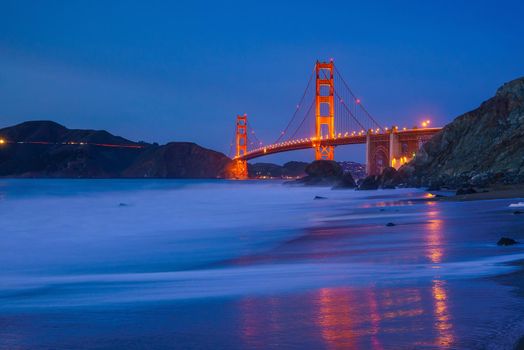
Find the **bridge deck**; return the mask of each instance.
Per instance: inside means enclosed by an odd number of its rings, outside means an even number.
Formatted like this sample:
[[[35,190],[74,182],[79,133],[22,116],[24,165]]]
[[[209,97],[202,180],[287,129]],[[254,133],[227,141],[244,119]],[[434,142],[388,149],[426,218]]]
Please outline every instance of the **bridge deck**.
[[[309,149],[314,147],[319,144],[323,146],[337,146],[355,144],[366,144],[367,139],[367,135],[360,135],[350,135],[326,139],[316,140],[313,138],[307,138],[295,140],[292,140],[260,147],[250,151],[243,155],[234,159],[248,160],[272,154],[296,150]],[[427,128],[400,130],[395,132],[399,137],[401,141],[417,137],[433,135],[442,129],[438,127],[436,128]],[[389,136],[390,132],[384,132],[380,133],[374,133],[370,134],[370,138]]]

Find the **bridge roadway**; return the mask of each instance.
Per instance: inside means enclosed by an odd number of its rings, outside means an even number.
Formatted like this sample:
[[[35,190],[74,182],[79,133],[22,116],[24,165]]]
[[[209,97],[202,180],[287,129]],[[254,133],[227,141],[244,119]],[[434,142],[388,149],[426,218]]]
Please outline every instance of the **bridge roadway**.
[[[234,159],[242,160],[246,161],[263,156],[289,151],[314,148],[320,142],[320,146],[337,146],[355,144],[367,144],[369,135],[370,143],[377,139],[383,139],[393,133],[401,140],[414,140],[419,139],[424,140],[438,132],[442,128],[436,127],[434,128],[418,128],[379,132],[372,132],[365,134],[361,132],[353,134],[343,135],[333,138],[329,138],[317,140],[314,138],[307,138],[292,140],[260,147],[249,151],[243,155]]]

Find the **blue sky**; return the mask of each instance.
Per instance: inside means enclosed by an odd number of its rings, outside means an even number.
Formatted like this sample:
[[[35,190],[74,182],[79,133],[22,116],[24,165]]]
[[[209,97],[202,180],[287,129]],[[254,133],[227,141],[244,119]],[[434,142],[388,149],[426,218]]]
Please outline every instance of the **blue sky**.
[[[491,96],[502,83],[524,75],[524,6],[521,1],[331,1],[319,7],[319,2],[299,1],[220,1],[12,1],[0,0],[0,127],[35,119],[52,119],[69,127],[103,129],[136,140],[164,142],[173,141],[192,141],[228,154],[236,113],[247,113],[262,141],[273,141],[292,115],[315,60],[334,58],[338,68],[372,114],[384,125],[396,124],[410,126],[427,117],[442,125],[462,113],[474,108]],[[364,160],[362,147],[347,147],[336,152],[338,160]],[[294,159],[312,159],[312,150],[264,158],[260,160],[279,162]]]

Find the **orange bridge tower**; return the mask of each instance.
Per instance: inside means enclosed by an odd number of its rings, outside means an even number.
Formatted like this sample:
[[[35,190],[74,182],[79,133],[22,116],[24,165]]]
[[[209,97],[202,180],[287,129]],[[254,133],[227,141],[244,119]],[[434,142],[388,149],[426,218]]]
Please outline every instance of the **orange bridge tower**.
[[[236,153],[234,161],[234,176],[238,179],[247,179],[248,177],[247,161],[239,158],[247,153],[247,147],[248,143],[247,134],[247,115],[246,114],[242,115],[237,115],[236,128],[235,138],[236,146]]]
[[[335,137],[334,116],[334,64],[332,60],[329,62],[316,62],[315,68],[316,74],[316,94],[315,98],[316,112],[316,130],[314,146],[315,148],[315,160],[334,160],[334,146],[324,145],[321,144],[322,140],[328,138],[332,139]]]

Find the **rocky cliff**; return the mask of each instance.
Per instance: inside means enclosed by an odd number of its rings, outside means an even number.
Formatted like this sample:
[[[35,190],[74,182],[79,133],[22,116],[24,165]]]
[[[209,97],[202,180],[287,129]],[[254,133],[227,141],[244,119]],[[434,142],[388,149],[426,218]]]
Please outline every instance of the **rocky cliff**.
[[[169,178],[209,178],[224,177],[227,173],[231,160],[221,153],[203,148],[193,143],[175,142],[160,146],[155,144],[137,143],[111,134],[106,131],[69,129],[52,121],[30,121],[11,127],[0,129],[0,138],[7,141],[0,145],[0,177],[38,177],[71,178],[144,177]],[[109,145],[123,145],[132,147],[113,147]]]
[[[476,109],[460,116],[445,127],[421,148],[412,161],[400,169],[400,173],[405,181],[410,185],[419,186],[440,186],[444,185],[457,188],[466,185],[482,186],[494,183],[524,183],[524,77],[507,83],[498,89],[495,96],[484,102]]]

